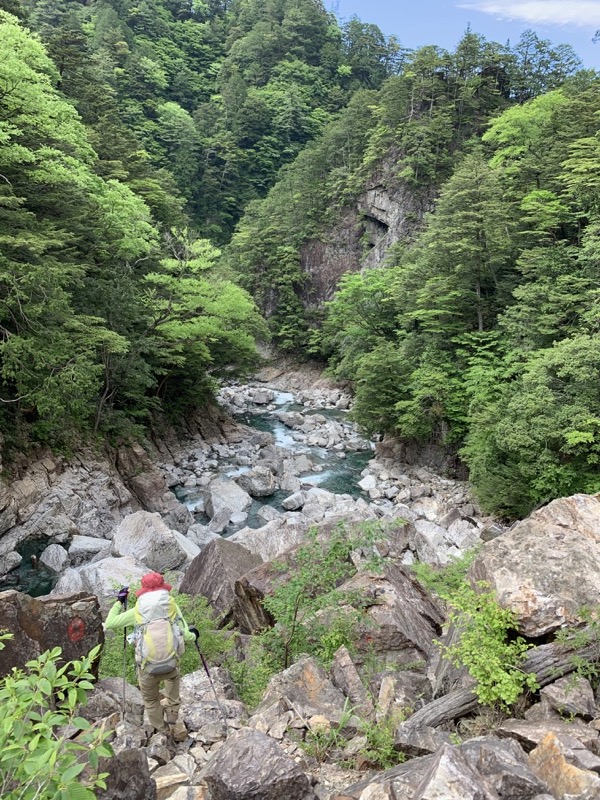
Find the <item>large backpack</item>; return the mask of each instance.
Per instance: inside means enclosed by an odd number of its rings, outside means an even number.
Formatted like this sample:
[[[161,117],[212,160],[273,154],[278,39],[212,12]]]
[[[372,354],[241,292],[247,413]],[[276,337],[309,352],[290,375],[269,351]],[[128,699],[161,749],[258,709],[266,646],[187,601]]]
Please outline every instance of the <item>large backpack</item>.
[[[171,671],[179,664],[179,656],[185,651],[185,643],[180,629],[177,623],[177,608],[174,600],[165,589],[143,594],[138,600],[135,609],[136,625],[132,637],[135,647],[135,657],[138,667],[150,675],[161,675]]]

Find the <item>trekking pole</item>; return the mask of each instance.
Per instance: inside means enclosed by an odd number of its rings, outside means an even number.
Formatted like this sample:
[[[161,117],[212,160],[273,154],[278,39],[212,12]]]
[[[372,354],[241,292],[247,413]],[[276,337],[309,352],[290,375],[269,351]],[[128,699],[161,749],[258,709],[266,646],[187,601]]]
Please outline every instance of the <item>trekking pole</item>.
[[[123,655],[122,688],[121,722],[125,722],[126,694],[126,654],[127,640],[126,627],[123,630]],[[129,587],[122,587],[119,591],[117,597],[123,608],[123,612],[127,610]]]
[[[211,687],[218,707],[226,727],[227,727],[227,717],[219,700],[216,690],[205,659],[199,648],[198,642],[196,637],[195,641],[195,645],[197,650],[204,669],[208,678]]]

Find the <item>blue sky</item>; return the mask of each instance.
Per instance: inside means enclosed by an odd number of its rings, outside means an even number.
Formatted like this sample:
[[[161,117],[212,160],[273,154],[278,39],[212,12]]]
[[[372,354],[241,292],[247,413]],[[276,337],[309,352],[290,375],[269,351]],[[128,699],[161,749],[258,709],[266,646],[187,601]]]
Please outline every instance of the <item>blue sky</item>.
[[[449,49],[453,48],[469,23],[474,31],[483,34],[487,40],[516,42],[522,31],[532,27],[541,37],[556,43],[570,43],[587,67],[600,69],[600,42],[594,45],[591,40],[595,31],[600,28],[600,0],[325,0],[325,5],[344,20],[356,14],[362,21],[376,23],[385,34],[395,34],[403,46],[413,48],[428,44],[435,44]]]

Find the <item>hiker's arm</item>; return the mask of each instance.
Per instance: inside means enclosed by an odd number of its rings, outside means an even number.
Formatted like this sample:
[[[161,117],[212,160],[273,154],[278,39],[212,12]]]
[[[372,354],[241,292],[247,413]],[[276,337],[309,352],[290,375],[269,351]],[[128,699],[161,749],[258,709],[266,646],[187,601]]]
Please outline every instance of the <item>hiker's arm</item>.
[[[178,605],[176,605],[177,618],[176,618],[184,638],[184,641],[189,642],[193,642],[195,638],[194,634],[189,631],[188,623],[183,616],[182,612]]]
[[[135,624],[135,608],[131,608],[125,612],[120,601],[116,601],[110,610],[103,628],[106,630],[117,630],[129,627],[133,627]]]

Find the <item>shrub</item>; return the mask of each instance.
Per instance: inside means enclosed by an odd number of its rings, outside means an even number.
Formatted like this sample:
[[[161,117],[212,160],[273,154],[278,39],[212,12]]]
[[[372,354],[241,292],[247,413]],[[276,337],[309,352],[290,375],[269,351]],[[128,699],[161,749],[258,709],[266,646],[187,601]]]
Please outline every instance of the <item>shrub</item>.
[[[61,649],[57,647],[26,663],[24,670],[15,669],[0,681],[0,797],[4,800],[95,800],[94,788],[105,788],[104,779],[108,773],[98,773],[99,758],[111,756],[112,752],[106,741],[110,732],[76,715],[77,705],[86,703],[88,691],[93,688],[91,667],[99,652],[99,646],[79,661],[60,664]],[[12,637],[6,633],[0,637],[0,650],[4,647],[3,641]],[[66,738],[79,730],[75,739]]]

